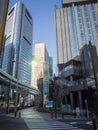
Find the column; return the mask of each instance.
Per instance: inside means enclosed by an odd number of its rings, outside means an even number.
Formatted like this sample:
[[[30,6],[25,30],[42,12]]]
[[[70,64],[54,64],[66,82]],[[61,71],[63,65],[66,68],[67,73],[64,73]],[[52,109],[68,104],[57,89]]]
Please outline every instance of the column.
[[[68,104],[67,97],[65,94],[65,104]]]
[[[74,77],[70,76],[71,87],[73,84],[73,78]]]
[[[79,99],[78,97],[79,101],[79,106],[82,111],[83,106],[82,105],[82,95],[80,91],[78,91],[78,95]]]
[[[71,105],[71,109],[75,108],[74,107],[73,99],[73,95],[74,94],[70,93],[70,97]]]

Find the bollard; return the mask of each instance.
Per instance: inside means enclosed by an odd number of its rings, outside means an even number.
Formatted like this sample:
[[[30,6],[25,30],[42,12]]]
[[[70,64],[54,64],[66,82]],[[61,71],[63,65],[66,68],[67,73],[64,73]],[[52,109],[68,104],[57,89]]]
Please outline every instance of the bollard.
[[[14,115],[16,118],[17,116],[17,112],[15,110]]]
[[[53,112],[51,112],[51,118],[53,118]]]
[[[62,112],[62,119],[64,119],[64,114]]]
[[[92,119],[93,129],[94,130],[96,130],[96,123],[95,119]]]
[[[21,112],[19,112],[19,118],[21,118]]]

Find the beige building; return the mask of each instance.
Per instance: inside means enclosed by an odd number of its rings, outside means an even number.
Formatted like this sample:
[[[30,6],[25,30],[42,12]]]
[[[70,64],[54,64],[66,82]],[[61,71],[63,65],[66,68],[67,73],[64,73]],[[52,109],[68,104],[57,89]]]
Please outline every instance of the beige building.
[[[39,87],[37,87],[37,83],[38,79],[45,77],[44,76],[44,67],[46,64],[47,62],[48,64],[48,53],[46,47],[44,43],[38,43],[36,44],[35,45],[35,61],[34,74],[34,87],[37,88]]]
[[[79,55],[79,49],[85,45],[85,44],[89,44],[89,42],[90,40],[92,44],[96,46],[97,52],[98,55],[98,0],[62,0],[62,8],[56,8],[55,10],[55,14],[56,32],[56,38],[57,56],[57,63],[59,67],[61,63],[62,64],[63,64],[67,62],[75,57]]]

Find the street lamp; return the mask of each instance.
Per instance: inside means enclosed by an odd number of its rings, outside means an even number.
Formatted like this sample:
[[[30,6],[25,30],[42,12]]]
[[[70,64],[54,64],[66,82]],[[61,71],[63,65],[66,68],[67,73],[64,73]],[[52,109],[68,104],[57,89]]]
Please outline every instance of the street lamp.
[[[57,101],[56,88],[56,78],[54,73],[54,106],[55,118],[57,118],[57,110],[56,105]]]
[[[20,67],[17,67],[17,82],[16,89],[15,102],[14,112],[14,116],[17,117],[17,104],[18,92],[18,84],[19,76],[18,78],[19,74],[19,69],[18,68]],[[14,60],[12,60],[12,62],[17,62]],[[18,61],[18,66],[20,64]]]
[[[9,111],[9,107],[10,95],[11,85],[11,81],[10,79],[10,84],[8,90],[8,95],[7,104],[7,108],[6,112],[8,115]]]
[[[11,82],[12,82],[10,78],[10,82],[8,90],[8,94],[7,105],[6,113],[8,114],[9,112],[9,108],[10,96],[11,86]],[[9,73],[12,77],[12,62],[14,61],[11,60],[9,68]]]

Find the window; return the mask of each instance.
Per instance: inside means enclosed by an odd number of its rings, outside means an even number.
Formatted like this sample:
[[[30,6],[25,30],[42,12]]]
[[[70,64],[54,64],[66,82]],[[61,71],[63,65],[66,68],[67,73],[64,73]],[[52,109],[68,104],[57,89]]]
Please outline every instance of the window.
[[[10,15],[14,10],[14,8],[12,8],[12,10],[7,14]]]

